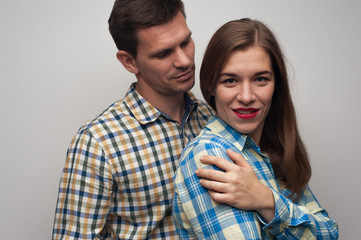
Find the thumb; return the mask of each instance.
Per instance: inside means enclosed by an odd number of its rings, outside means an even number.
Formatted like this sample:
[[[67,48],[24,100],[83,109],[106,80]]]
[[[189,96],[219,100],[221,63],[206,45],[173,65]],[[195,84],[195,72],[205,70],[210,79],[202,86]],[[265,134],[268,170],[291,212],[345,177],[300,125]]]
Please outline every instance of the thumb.
[[[234,150],[228,149],[226,151],[228,156],[229,156],[231,160],[239,166],[243,167],[249,165],[248,163],[241,154],[233,151]]]

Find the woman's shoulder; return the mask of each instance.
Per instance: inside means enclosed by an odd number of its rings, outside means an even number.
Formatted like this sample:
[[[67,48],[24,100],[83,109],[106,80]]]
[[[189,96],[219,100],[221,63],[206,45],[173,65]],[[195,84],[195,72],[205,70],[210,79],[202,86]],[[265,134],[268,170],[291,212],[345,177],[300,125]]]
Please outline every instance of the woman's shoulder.
[[[233,146],[233,145],[228,139],[223,137],[218,134],[211,131],[205,128],[202,131],[198,136],[188,143],[185,149],[189,148],[192,149],[214,148],[227,148],[227,149]]]
[[[187,145],[184,149],[180,159],[180,165],[189,163],[189,161],[194,162],[199,162],[200,157],[204,155],[210,155],[223,157],[227,156],[226,151],[228,148],[234,149],[234,145],[226,139],[212,132],[207,131],[204,129],[197,137],[187,144]]]

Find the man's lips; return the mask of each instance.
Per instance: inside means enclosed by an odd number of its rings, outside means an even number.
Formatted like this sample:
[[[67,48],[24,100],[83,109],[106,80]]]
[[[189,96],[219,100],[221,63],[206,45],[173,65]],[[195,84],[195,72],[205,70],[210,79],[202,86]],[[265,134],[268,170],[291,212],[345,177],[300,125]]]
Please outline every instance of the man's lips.
[[[236,108],[238,109],[233,109],[233,111],[239,118],[246,119],[250,119],[256,117],[259,111],[259,109],[253,108]]]
[[[173,77],[175,79],[179,81],[183,81],[187,80],[193,76],[193,72],[195,71],[192,70],[188,70],[190,71],[184,72]]]

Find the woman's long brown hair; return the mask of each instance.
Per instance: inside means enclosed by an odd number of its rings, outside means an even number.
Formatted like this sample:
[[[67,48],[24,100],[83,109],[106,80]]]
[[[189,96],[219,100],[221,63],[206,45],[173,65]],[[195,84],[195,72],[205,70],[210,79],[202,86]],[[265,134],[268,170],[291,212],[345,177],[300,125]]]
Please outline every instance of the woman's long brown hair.
[[[270,56],[275,78],[275,89],[270,110],[265,122],[260,143],[261,150],[269,155],[277,179],[288,188],[292,191],[291,199],[296,200],[300,195],[308,183],[311,176],[311,168],[306,150],[303,142],[299,134],[294,106],[291,97],[288,81],[288,76],[283,53],[277,41],[272,32],[266,25],[259,21],[246,18],[228,22],[218,29],[211,39],[205,53],[200,71],[200,84],[203,95],[208,104],[215,108],[213,93],[216,87],[221,72],[226,61],[232,52],[236,50],[243,50],[253,46],[258,46],[263,48]]]

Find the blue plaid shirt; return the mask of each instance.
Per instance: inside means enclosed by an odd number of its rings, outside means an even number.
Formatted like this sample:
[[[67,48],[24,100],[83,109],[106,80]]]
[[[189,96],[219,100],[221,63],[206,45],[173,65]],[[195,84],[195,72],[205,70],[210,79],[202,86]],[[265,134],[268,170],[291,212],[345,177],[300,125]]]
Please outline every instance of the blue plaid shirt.
[[[255,144],[251,138],[241,134],[228,125],[218,117],[212,117],[198,137],[191,141],[185,148],[180,160],[180,164],[177,169],[175,180],[175,195],[173,201],[173,215],[179,236],[183,239],[297,239],[338,239],[338,228],[336,222],[328,216],[326,211],[322,209],[309,187],[305,189],[301,197],[297,202],[293,202],[286,197],[291,192],[281,186],[275,177],[269,158],[261,152],[259,147]],[[199,160],[202,155],[213,155],[222,157],[231,161],[226,153],[227,148],[243,155],[246,160],[252,167],[260,181],[272,190],[275,202],[275,215],[273,220],[267,225],[255,211],[243,211],[224,204],[215,203],[210,197],[207,190],[199,184],[199,178],[194,174],[197,168],[217,168],[214,166],[202,164]]]

